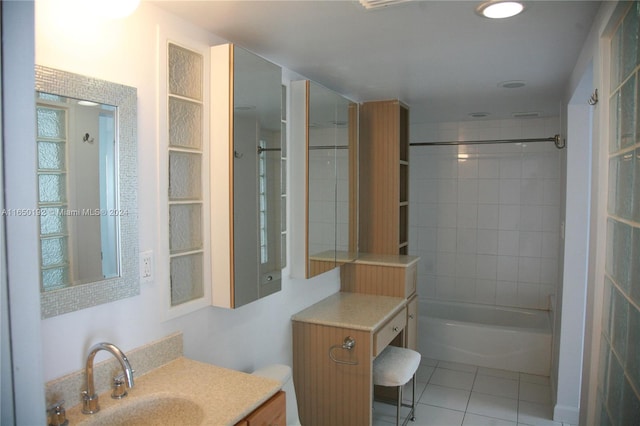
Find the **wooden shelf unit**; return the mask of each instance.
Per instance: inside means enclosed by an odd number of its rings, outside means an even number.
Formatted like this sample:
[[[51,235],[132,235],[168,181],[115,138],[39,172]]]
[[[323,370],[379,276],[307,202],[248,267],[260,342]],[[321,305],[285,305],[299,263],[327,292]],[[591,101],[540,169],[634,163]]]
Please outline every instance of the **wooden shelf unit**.
[[[409,108],[397,100],[363,102],[360,111],[360,219],[359,224],[360,252],[380,254],[408,254],[409,175]]]

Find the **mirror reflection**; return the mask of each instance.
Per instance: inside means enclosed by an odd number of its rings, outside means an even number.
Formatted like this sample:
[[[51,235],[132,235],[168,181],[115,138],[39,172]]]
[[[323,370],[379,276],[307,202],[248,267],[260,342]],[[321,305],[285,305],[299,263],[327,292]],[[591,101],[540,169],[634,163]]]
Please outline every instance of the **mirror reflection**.
[[[281,290],[281,97],[281,68],[246,50],[234,46],[233,125],[233,192],[234,250],[236,254],[234,266],[235,306],[240,306]]]
[[[356,180],[355,147],[357,136],[356,126],[357,118],[356,104],[334,92],[310,81],[308,92],[308,229],[309,276],[314,276],[355,258],[357,236],[355,195],[357,186]]]
[[[41,286],[44,291],[111,278],[119,275],[119,258],[118,239],[119,217],[127,212],[118,210],[117,197],[117,155],[116,126],[117,108],[113,106],[36,91],[37,156],[38,160],[38,200],[40,227]]]

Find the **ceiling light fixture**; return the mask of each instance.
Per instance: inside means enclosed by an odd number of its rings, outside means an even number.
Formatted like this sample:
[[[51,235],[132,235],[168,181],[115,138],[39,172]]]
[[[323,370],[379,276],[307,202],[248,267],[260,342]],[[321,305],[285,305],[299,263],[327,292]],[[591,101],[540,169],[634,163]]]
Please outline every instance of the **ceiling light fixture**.
[[[407,2],[413,0],[360,0],[359,2],[362,6],[368,10],[371,10],[383,8]]]
[[[523,3],[516,1],[492,0],[483,3],[476,8],[476,13],[482,16],[493,19],[501,19],[511,17],[517,15],[523,11],[524,7]]]
[[[473,113],[469,113],[468,115],[473,118],[484,118],[490,115],[490,113],[486,112],[471,112]]]
[[[524,87],[526,84],[524,81],[520,80],[512,80],[508,81],[505,81],[498,83],[497,87],[503,88],[512,89]]]

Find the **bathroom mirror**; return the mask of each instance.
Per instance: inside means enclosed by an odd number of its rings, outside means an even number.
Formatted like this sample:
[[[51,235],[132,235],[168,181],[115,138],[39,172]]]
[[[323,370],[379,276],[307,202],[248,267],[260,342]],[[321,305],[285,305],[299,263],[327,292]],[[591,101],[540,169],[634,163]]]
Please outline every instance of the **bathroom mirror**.
[[[300,127],[300,131],[292,130],[298,136],[305,139],[306,157],[306,214],[305,231],[306,237],[304,266],[306,278],[315,276],[355,259],[357,255],[357,156],[357,105],[340,95],[312,81],[303,81],[292,84],[294,108],[299,114],[291,127]]]
[[[238,308],[281,290],[282,240],[282,220],[281,216],[282,194],[281,186],[282,130],[282,72],[280,67],[246,50],[232,44],[211,47],[212,80],[211,103],[211,161],[212,177],[211,196],[217,207],[212,213],[212,305],[226,308]]]
[[[250,52],[234,46],[233,119],[233,148],[234,152],[233,177],[233,192],[234,250],[237,254],[234,263],[235,307],[241,306],[281,290],[281,220],[280,216],[281,176],[281,68]]]
[[[46,318],[139,294],[137,224],[137,202],[136,89],[126,86],[41,66],[36,66],[36,125],[38,165],[38,207],[40,244],[41,300],[42,317]]]

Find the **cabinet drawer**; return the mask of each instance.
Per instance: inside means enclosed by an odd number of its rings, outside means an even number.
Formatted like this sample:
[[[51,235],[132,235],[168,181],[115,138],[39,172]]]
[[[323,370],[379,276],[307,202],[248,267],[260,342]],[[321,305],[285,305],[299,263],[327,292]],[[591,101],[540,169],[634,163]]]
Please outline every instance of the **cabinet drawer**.
[[[413,265],[407,268],[405,272],[405,292],[404,297],[408,298],[415,293],[417,286],[417,264],[413,264]]]
[[[374,356],[376,356],[403,330],[406,324],[406,307],[405,307],[379,329],[374,335]]]

